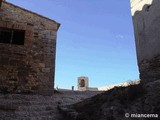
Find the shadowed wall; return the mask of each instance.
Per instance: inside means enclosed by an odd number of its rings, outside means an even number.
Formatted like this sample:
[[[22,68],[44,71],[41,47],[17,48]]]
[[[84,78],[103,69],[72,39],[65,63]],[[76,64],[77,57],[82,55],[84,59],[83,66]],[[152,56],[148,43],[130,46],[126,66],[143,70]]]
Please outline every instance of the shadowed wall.
[[[138,67],[139,65],[140,78],[142,81],[143,82],[147,82],[154,81],[160,79],[160,26],[160,1],[158,0],[131,0],[131,8],[133,21],[135,38],[137,55]]]
[[[0,10],[0,92],[14,92],[18,93],[29,92],[41,92],[50,90],[54,88],[54,81],[55,63],[56,45],[56,41],[57,31],[60,24],[50,19],[32,12],[7,2],[2,2]]]

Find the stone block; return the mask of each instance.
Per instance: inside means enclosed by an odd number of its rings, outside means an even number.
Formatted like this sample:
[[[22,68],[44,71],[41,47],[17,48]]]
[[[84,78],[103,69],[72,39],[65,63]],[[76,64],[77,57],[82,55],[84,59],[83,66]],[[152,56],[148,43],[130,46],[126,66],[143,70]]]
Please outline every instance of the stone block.
[[[51,72],[50,71],[50,68],[42,68],[42,72],[47,73]]]
[[[43,63],[39,63],[39,65],[41,68],[45,68],[45,64]]]

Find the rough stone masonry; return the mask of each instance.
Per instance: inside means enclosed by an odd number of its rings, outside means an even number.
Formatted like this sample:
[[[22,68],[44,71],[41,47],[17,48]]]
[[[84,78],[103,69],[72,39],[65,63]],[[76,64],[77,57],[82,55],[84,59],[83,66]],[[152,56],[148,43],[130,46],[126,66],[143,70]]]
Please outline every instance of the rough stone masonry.
[[[20,7],[12,4],[5,1],[2,1],[0,5],[0,62],[0,92],[13,92],[17,93],[30,92],[40,92],[47,91],[53,89],[54,83],[55,62],[56,46],[56,41],[57,31],[60,25],[60,24],[55,21]]]
[[[143,83],[144,83],[157,80],[160,79],[160,27],[160,2],[159,0],[130,0],[131,2],[131,8],[133,20],[134,27],[134,31],[136,43],[137,56],[139,69],[140,73],[140,77]]]

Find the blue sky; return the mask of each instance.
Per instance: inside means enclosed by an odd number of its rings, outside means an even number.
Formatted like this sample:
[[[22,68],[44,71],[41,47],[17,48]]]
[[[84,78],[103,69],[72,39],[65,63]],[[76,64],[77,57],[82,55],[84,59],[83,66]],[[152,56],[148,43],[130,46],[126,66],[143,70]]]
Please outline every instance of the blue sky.
[[[134,41],[133,28],[130,10],[130,5],[129,0],[66,0],[6,0],[15,4],[48,17],[55,20],[61,24],[61,25],[58,31],[57,43],[56,68],[55,86],[62,88],[67,88],[71,89],[71,86],[75,86],[77,89],[77,77],[82,76],[89,76],[89,83],[90,87],[100,87],[106,85],[116,84],[130,80],[134,80],[139,78],[139,74],[137,65],[135,45]]]

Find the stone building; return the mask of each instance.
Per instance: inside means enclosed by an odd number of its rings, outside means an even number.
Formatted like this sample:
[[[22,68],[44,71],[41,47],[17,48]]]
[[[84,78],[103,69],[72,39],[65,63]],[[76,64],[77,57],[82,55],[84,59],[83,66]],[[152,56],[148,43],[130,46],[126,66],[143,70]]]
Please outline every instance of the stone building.
[[[56,43],[57,31],[60,25],[60,24],[55,21],[43,16],[25,9],[5,1],[1,0],[0,5],[0,92],[14,92],[18,93],[29,92],[41,92],[46,91],[53,90],[54,83],[55,61],[56,47]]]
[[[160,26],[160,1],[158,0],[130,0],[131,4],[131,8],[133,20],[134,30],[136,44],[137,58],[140,74],[140,78],[142,81],[143,82],[147,82],[154,81],[160,79]]]
[[[87,90],[89,86],[89,82],[88,77],[82,76],[80,77],[78,77],[78,90],[81,91],[86,91]]]
[[[98,91],[98,88],[90,87],[89,86],[89,78],[84,76],[80,76],[82,77],[78,77],[78,91]]]

